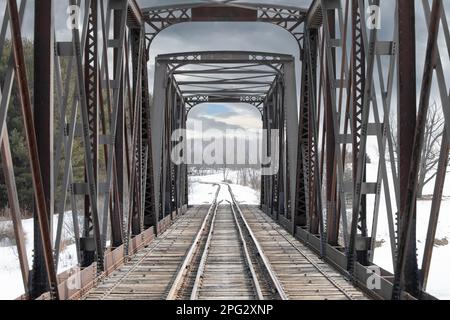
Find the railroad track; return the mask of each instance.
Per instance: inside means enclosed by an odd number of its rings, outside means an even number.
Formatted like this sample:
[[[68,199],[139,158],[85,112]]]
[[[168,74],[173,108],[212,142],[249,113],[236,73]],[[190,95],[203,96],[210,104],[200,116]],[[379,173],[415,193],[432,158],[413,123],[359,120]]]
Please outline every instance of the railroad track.
[[[167,299],[215,300],[226,299],[252,300],[283,299],[287,298],[277,277],[273,271],[262,249],[245,220],[228,186],[232,201],[227,204],[216,202],[207,232],[199,232],[198,239],[179,271],[168,294]]]
[[[242,209],[243,215],[250,227],[254,232],[280,281],[289,299],[300,300],[304,299],[309,300],[359,300],[368,298],[362,292],[354,286],[340,273],[322,260],[302,244],[272,219],[254,206],[247,206]]]
[[[138,299],[199,300],[210,299],[267,300],[306,299],[310,300],[353,299],[365,299],[364,295],[335,270],[329,266],[270,218],[255,207],[244,206],[241,208],[234,195],[230,186],[226,185],[231,201],[217,201],[223,185],[215,184],[217,188],[213,202],[210,206],[200,206],[192,208],[147,248],[136,255],[130,261],[111,276],[101,281],[99,286],[92,290],[85,299]]]
[[[148,300],[155,299],[159,300],[164,298],[173,281],[173,275],[177,273],[179,267],[190,248],[191,248],[199,229],[201,231],[206,225],[211,215],[211,211],[215,204],[215,199],[211,206],[200,206],[189,209],[187,213],[179,218],[173,225],[160,236],[153,241],[151,245],[133,256],[131,260],[117,270],[110,276],[104,279],[93,289],[86,294],[82,299],[91,300]],[[218,186],[215,196],[217,198],[220,186]]]

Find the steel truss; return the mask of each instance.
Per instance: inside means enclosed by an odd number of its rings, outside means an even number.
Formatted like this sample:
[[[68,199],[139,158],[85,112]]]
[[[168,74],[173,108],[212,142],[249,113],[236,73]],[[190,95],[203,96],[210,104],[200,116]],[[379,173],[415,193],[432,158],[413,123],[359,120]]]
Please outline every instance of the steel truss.
[[[425,291],[431,260],[431,240],[434,236],[444,174],[437,179],[427,239],[428,243],[422,264],[422,270],[418,269],[415,234],[415,210],[418,169],[423,142],[424,125],[431,87],[431,80],[435,71],[441,95],[442,111],[448,123],[448,92],[442,72],[436,40],[439,33],[438,27],[441,22],[445,32],[448,28],[441,2],[434,0],[431,12],[427,1],[422,2],[430,31],[417,124],[415,107],[415,69],[416,65],[414,35],[414,4],[410,1],[398,1],[394,14],[392,37],[388,40],[379,40],[377,28],[368,28],[366,10],[370,6],[381,6],[382,13],[385,5],[379,1],[336,1],[316,0],[311,6],[306,18],[302,80],[301,115],[314,114],[310,116],[300,116],[300,144],[297,195],[298,216],[297,236],[316,248],[329,261],[347,272],[350,278],[359,283],[366,283],[368,267],[373,267],[380,207],[383,196],[387,215],[394,274],[382,270],[379,279],[382,284],[381,289],[373,291],[380,297],[397,299],[410,297],[429,298]],[[400,168],[397,167],[390,125],[392,102],[398,84],[399,120],[398,132],[400,144],[398,152]],[[377,179],[367,180],[367,151],[369,140],[375,142],[379,152]],[[442,170],[448,163],[448,129],[444,134],[438,170]],[[317,204],[326,204],[326,211],[319,210],[319,219],[316,220]],[[314,162],[316,149],[320,143],[320,160]],[[327,189],[325,202],[322,198],[322,180]],[[351,180],[345,177],[348,166],[352,168]],[[305,156],[305,150],[309,150],[310,160]],[[317,31],[319,40],[314,39]],[[393,181],[394,191],[389,182]],[[351,151],[351,157],[345,156]]]
[[[273,24],[285,29],[291,33],[300,47],[303,36],[303,22],[306,16],[307,10],[303,8],[275,5],[269,5],[250,3],[234,3],[230,0],[226,5],[218,3],[193,3],[181,4],[174,6],[164,6],[145,8],[142,9],[143,16],[148,25],[147,38],[150,44],[159,33],[170,26],[180,23],[200,21],[240,21],[263,22]]]
[[[134,0],[84,0],[80,29],[73,27],[69,42],[56,40],[52,0],[35,6],[34,115],[28,86],[21,23],[28,1],[8,0],[5,13],[0,20],[0,54],[9,54],[9,62],[0,89],[0,137],[1,162],[14,229],[26,298],[67,298],[80,294],[66,288],[61,281],[74,272],[80,272],[83,289],[93,285],[98,276],[104,276],[183,213],[188,203],[187,166],[174,164],[168,159],[175,142],[170,139],[173,130],[185,127],[189,110],[203,102],[246,102],[260,110],[264,129],[280,129],[279,171],[274,176],[262,176],[261,208],[364,288],[372,274],[381,208],[384,202],[394,273],[383,270],[375,276],[382,287],[370,290],[371,294],[384,299],[432,298],[426,291],[448,164],[450,140],[450,99],[443,61],[449,58],[450,38],[445,5],[442,0],[422,1],[421,6],[409,0],[397,0],[395,8],[378,0],[313,0],[309,9],[238,2],[188,4],[140,9]],[[247,21],[272,23],[289,31],[299,45],[301,55],[300,107],[296,108],[295,62],[290,56],[253,52],[198,52],[158,56],[155,75],[148,75],[149,47],[159,32],[175,24],[195,21]],[[417,179],[423,145],[424,126],[434,77],[445,122],[423,258],[417,262],[415,231]],[[12,156],[6,123],[14,82],[17,86],[24,126],[35,199],[35,228],[33,270],[29,272]],[[415,11],[423,11],[429,31],[419,104],[416,101],[416,45],[413,31]],[[57,276],[59,257],[62,245],[66,210],[70,210],[80,269]],[[394,15],[391,36],[382,40],[377,29],[368,28],[367,9],[374,5]],[[372,142],[378,150],[376,179],[368,180],[368,146]],[[398,151],[392,138],[391,113],[396,97],[398,109]],[[149,76],[156,77],[153,102],[148,86]],[[75,167],[75,157],[83,157],[82,168]],[[53,213],[58,214],[58,223],[52,226]],[[11,39],[11,52],[6,50],[7,37]],[[67,4],[80,5],[80,0],[68,0]],[[75,154],[77,144],[83,146],[81,154]]]
[[[195,52],[161,55],[156,58],[154,101],[151,117],[152,121],[154,171],[157,209],[160,219],[179,214],[178,210],[188,204],[184,195],[187,188],[187,181],[183,180],[181,185],[177,183],[179,188],[175,188],[174,181],[180,181],[177,177],[185,177],[187,165],[173,165],[171,159],[171,151],[177,142],[171,141],[171,134],[174,130],[186,128],[187,114],[195,105],[206,102],[249,102],[245,97],[259,97],[253,104],[262,113],[263,129],[279,129],[280,134],[278,138],[280,147],[279,163],[275,164],[279,169],[276,175],[264,179],[265,183],[277,184],[276,189],[266,187],[262,198],[272,200],[262,201],[263,206],[277,216],[285,216],[287,220],[293,213],[295,206],[291,204],[295,198],[295,175],[297,136],[297,122],[295,74],[295,64],[292,56],[266,53],[229,51],[225,52]],[[206,80],[204,74],[210,75]],[[182,201],[177,203],[177,198]]]
[[[79,263],[82,268],[89,268],[100,274],[111,267],[110,250],[105,247],[108,240],[113,248],[122,248],[126,253],[132,237],[155,225],[152,180],[146,173],[151,172],[152,162],[148,152],[151,138],[148,113],[150,107],[144,25],[138,7],[134,1],[106,0],[87,0],[82,4],[89,9],[81,12],[82,28],[77,25],[72,29],[72,38],[68,43],[55,40],[56,31],[53,21],[53,1],[47,1],[45,6],[36,4],[35,92],[35,107],[34,124],[32,118],[21,37],[20,23],[27,1],[21,1],[19,10],[15,0],[8,2],[7,13],[2,20],[0,47],[2,54],[9,25],[14,52],[1,92],[2,162],[13,216],[25,290],[29,297],[35,298],[50,290],[51,297],[57,299],[62,291],[56,277],[64,225],[64,213],[70,204]],[[14,79],[18,80],[31,164],[36,201],[36,221],[34,258],[32,278],[28,274],[28,264],[25,252],[13,167],[6,126],[6,116]],[[84,156],[83,181],[73,166],[73,156]],[[59,120],[55,126],[55,153],[53,149],[53,94]],[[51,237],[51,218],[54,211],[58,216],[55,241]],[[74,145],[80,143],[84,147],[82,155],[74,155]],[[132,195],[129,202],[124,196],[124,180],[130,189],[125,193]],[[80,1],[70,0],[67,4],[80,6]],[[83,208],[77,207],[81,198],[85,198]],[[128,203],[130,207],[124,210],[123,203]],[[81,220],[80,210],[85,211]],[[112,62],[109,53],[114,53]],[[110,65],[114,73],[110,75]],[[133,56],[129,57],[128,48]]]

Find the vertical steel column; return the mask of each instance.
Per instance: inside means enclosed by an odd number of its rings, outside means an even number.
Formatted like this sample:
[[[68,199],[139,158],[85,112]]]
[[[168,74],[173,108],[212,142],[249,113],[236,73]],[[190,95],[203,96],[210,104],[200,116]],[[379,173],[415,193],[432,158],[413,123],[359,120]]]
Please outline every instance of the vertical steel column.
[[[174,85],[173,80],[170,80],[170,83],[166,92],[167,96],[167,111],[165,114],[165,131],[163,151],[164,153],[163,160],[164,176],[165,178],[164,183],[164,215],[172,217],[173,208],[172,205],[172,164],[170,160],[170,155],[171,151],[170,148],[171,144],[170,137],[172,130],[172,122],[174,107]]]
[[[138,235],[141,231],[141,227],[140,200],[141,185],[140,181],[142,173],[142,169],[141,167],[143,163],[141,158],[143,155],[140,149],[140,141],[142,138],[142,132],[140,129],[140,119],[142,115],[141,109],[142,95],[142,82],[141,80],[142,74],[141,70],[142,66],[141,60],[143,55],[143,45],[141,42],[141,29],[132,28],[130,31],[131,53],[132,57],[132,66],[133,72],[132,76],[133,84],[133,113],[136,118],[132,126],[132,131],[139,135],[133,138],[134,143],[131,150],[133,161],[137,166],[131,168],[133,179],[135,184],[134,189],[134,194],[129,196],[129,200],[134,202],[131,214],[132,215],[131,230],[133,235]]]
[[[111,86],[108,58],[110,19],[109,4],[106,20],[105,15],[104,2],[100,0],[99,5],[101,21],[102,45],[102,60],[101,77],[102,81],[99,82],[100,92],[99,96],[102,115],[102,132],[106,135],[107,130],[106,125],[106,115],[103,101],[106,102],[107,111],[109,116],[108,119],[112,126],[113,122],[113,99],[111,96]],[[108,172],[109,161],[112,161],[111,180],[113,187],[113,194],[110,199],[110,205],[109,209],[111,226],[111,246],[114,248],[120,246],[123,242],[123,216],[119,205],[120,201],[119,200],[120,196],[118,191],[117,180],[117,168],[116,159],[113,153],[109,151],[113,146],[112,144],[106,145],[106,143],[104,148],[105,156],[105,162]],[[104,214],[104,219],[102,229],[102,244],[106,245],[107,214]],[[103,93],[102,86],[106,92],[106,98],[103,100]],[[114,128],[109,128],[112,133]]]
[[[356,182],[356,172],[358,169],[358,158],[361,135],[362,115],[364,99],[364,91],[366,80],[366,58],[363,38],[362,34],[361,11],[359,7],[358,0],[352,0],[352,39],[352,91],[353,111],[352,120],[353,131],[352,129],[353,139],[353,181]],[[362,194],[361,205],[360,222],[359,227],[363,236],[367,236],[366,213],[366,196]]]
[[[36,281],[37,285],[35,294],[39,294],[43,290],[49,289],[52,298],[59,299],[55,266],[53,261],[51,231],[49,221],[47,205],[51,198],[51,194],[45,188],[40,165],[40,152],[36,135],[36,128],[33,119],[31,100],[27,79],[26,68],[22,40],[22,36],[16,0],[9,0],[7,5],[11,24],[11,29],[12,43],[14,58],[14,64],[19,92],[27,144],[29,152],[30,162],[36,207],[36,212],[42,249],[41,256],[46,269],[46,281],[48,281],[48,286],[44,285],[42,276],[38,276]],[[44,13],[38,9],[43,10],[43,6],[47,9],[46,13],[51,12],[52,6],[52,2],[48,1],[43,5],[35,8],[37,19],[37,27],[44,32],[43,38],[50,42],[50,49],[44,47],[37,57],[39,63],[41,63],[40,57],[51,60],[41,62],[50,69],[47,71],[51,74],[48,79],[52,80],[52,48],[51,44],[52,38],[52,21],[47,18],[47,20],[42,20]],[[51,121],[51,100],[46,100],[50,105],[46,107],[48,112],[46,121]],[[52,83],[48,82],[46,87],[38,87],[39,90],[51,90]],[[52,178],[45,185],[51,187]],[[51,177],[52,168],[50,166],[50,171],[46,173]],[[52,96],[52,92],[47,92],[47,94]],[[50,126],[49,132],[53,134]],[[51,140],[45,141],[50,144]],[[52,156],[52,153],[46,157]]]
[[[296,199],[296,208],[295,225],[298,226],[305,227],[308,222],[307,216],[309,210],[309,215],[312,216],[315,208],[308,205],[308,190],[310,189],[308,173],[311,173],[311,163],[310,158],[306,152],[310,148],[309,133],[309,129],[310,89],[309,68],[307,56],[310,53],[305,50],[302,50],[302,71],[301,86],[300,109],[297,156]],[[304,38],[304,43],[307,41],[306,35]],[[304,48],[306,49],[306,45],[304,44]]]
[[[317,39],[318,33],[316,29],[312,29],[305,32],[304,41],[304,47],[302,61],[302,73],[300,118],[297,168],[297,188],[296,192],[297,196],[297,225],[304,226],[308,225],[311,232],[317,235],[319,228],[316,201],[316,164],[316,140],[314,134],[314,122],[316,109],[314,103],[317,62]]]
[[[88,111],[88,117],[90,140],[90,147],[94,173],[93,182],[96,186],[98,196],[98,118],[98,55],[98,26],[97,22],[98,8],[97,0],[90,0],[90,10],[88,18],[84,59],[84,74],[85,80],[86,100]],[[82,243],[93,240],[92,229],[93,231],[92,218],[92,212],[89,197],[89,195],[85,195],[84,222],[84,231]],[[82,266],[86,267],[93,263],[95,259],[95,251],[89,250],[87,246],[82,247]],[[87,171],[87,166],[85,169],[85,181],[88,182]]]
[[[120,194],[117,184],[112,181],[117,182],[119,174],[123,177],[124,166],[119,166],[115,156],[115,148],[117,137],[118,117],[119,109],[123,108],[122,102],[123,102],[124,78],[123,66],[125,60],[123,56],[125,44],[124,43],[126,27],[127,11],[127,6],[128,2],[113,0],[109,0],[106,18],[106,24],[102,21],[102,25],[106,25],[106,28],[102,28],[104,44],[108,43],[108,48],[114,48],[114,74],[112,80],[108,74],[108,58],[106,49],[103,50],[103,71],[102,78],[104,75],[108,90],[111,83],[112,92],[107,90],[108,94],[112,94],[110,113],[110,143],[108,149],[108,160],[106,171],[106,187],[109,195],[103,199],[103,212],[104,222],[102,232],[102,245],[106,245],[107,216],[109,211],[110,191],[114,184],[114,199],[115,204],[111,220],[114,242],[122,242],[123,237],[118,230],[119,225],[125,230],[125,224],[118,222],[122,217],[121,209],[122,205],[119,198]],[[117,32],[113,32],[114,35],[119,37],[110,38],[110,23],[114,15],[114,24]],[[101,1],[101,9],[103,17],[103,2]],[[107,95],[108,101],[111,96]],[[120,168],[121,172],[117,173]]]
[[[307,68],[309,83],[308,88],[309,92],[308,113],[308,155],[309,159],[308,178],[308,190],[310,226],[310,230],[317,234],[319,231],[319,222],[321,211],[317,206],[318,192],[317,192],[321,187],[317,185],[319,172],[318,173],[317,142],[315,132],[316,131],[315,124],[317,106],[315,104],[315,94],[317,71],[317,49],[318,31],[316,29],[307,31],[308,51],[307,63],[309,67]]]
[[[47,212],[46,223],[48,223],[50,235],[52,234],[53,200],[54,195],[53,176],[53,77],[53,47],[54,43],[53,34],[53,0],[35,2],[34,57],[34,124],[36,132],[37,146],[38,151],[43,190],[45,199],[45,204]],[[34,251],[33,270],[31,280],[31,297],[34,298],[49,290],[45,266],[44,248],[42,246],[42,242],[43,238],[40,229],[37,208],[34,209]]]
[[[292,217],[295,217],[295,202],[296,196],[295,192],[296,186],[297,156],[299,123],[298,118],[297,89],[295,75],[295,63],[293,59],[283,64],[283,73],[281,97],[281,104],[283,108],[282,117],[282,130],[284,133],[285,146],[284,161],[285,166],[284,171],[284,177],[283,181],[285,186],[284,190],[285,206],[284,204],[286,218],[292,221]],[[291,234],[294,234],[294,224],[292,224]]]
[[[366,77],[366,58],[362,32],[361,14],[363,8],[359,8],[359,0],[352,0],[352,68],[351,73],[352,81],[352,100],[353,104],[352,113],[352,133],[353,137],[352,154],[352,165],[354,188],[357,180],[356,174],[358,169],[358,159],[360,148],[360,144],[362,124],[362,118]],[[363,237],[367,237],[366,206],[366,195],[361,195],[361,210],[359,214],[358,227]],[[362,252],[358,251],[358,261],[367,264],[367,251]],[[365,182],[365,169],[362,177]]]
[[[150,110],[152,106],[151,99],[149,92],[147,62],[149,53],[144,49],[144,55],[141,62],[143,64],[142,69],[142,91],[143,95],[142,116],[142,125],[143,129],[142,134],[143,134],[142,138],[146,155],[145,171],[146,171],[144,183],[145,183],[144,204],[144,227],[147,228],[153,226],[157,227],[157,217],[155,213],[154,181],[153,176],[153,167],[152,144]]]
[[[163,138],[164,123],[166,108],[166,99],[167,97],[165,93],[167,82],[163,80],[166,78],[167,65],[157,61],[155,68],[154,96],[152,108],[150,109],[151,131],[152,146],[151,150],[152,154],[153,164],[154,193],[155,205],[155,220],[158,221],[162,218],[163,214],[162,208],[163,198],[162,179],[163,181],[162,168]]]
[[[284,209],[285,205],[284,203],[285,199],[285,167],[284,156],[285,152],[284,133],[284,115],[283,110],[284,110],[281,99],[282,84],[278,80],[275,101],[276,99],[276,119],[277,127],[279,130],[278,145],[279,143],[279,168],[277,176],[277,189],[276,195],[277,199],[276,210],[277,215],[276,218],[278,219],[280,215],[285,215]]]
[[[414,1],[406,0],[398,0],[399,40],[399,55],[398,80],[399,84],[398,91],[398,110],[397,114],[398,146],[399,184],[397,187],[399,191],[400,208],[398,208],[398,232],[403,218],[400,213],[405,212],[405,204],[407,193],[405,186],[407,185],[409,172],[411,165],[411,159],[416,121],[416,54],[415,31],[415,6]],[[411,293],[417,293],[418,287],[418,270],[416,254],[416,232],[415,228],[416,222],[416,214],[413,212],[411,234],[407,245],[405,275],[405,289]],[[417,199],[411,199],[415,204]]]
[[[315,79],[311,79],[311,75],[315,75],[316,67],[313,65],[316,61],[316,44],[317,30],[308,30],[304,36],[304,47],[302,59],[302,72],[299,133],[297,165],[297,184],[296,191],[297,199],[296,203],[297,207],[296,210],[297,218],[296,225],[303,226],[309,224],[310,228],[316,229],[316,219],[314,183],[315,165],[314,157],[315,147],[315,141],[311,131],[312,111],[312,100],[313,88]],[[309,56],[314,56],[314,60]]]
[[[267,150],[268,146],[268,125],[267,108],[267,104],[265,101],[263,105],[262,118],[262,125],[263,133],[261,143],[261,154],[263,158],[268,154]],[[266,212],[266,189],[267,189],[266,185],[267,177],[266,175],[262,175],[261,178],[261,184],[260,193],[261,191],[260,200],[260,209]]]
[[[116,178],[117,188],[118,189],[119,201],[114,207],[114,215],[119,217],[121,212],[125,217],[124,206],[124,194],[125,190],[124,183],[124,171],[126,167],[126,163],[124,160],[124,155],[125,151],[124,146],[124,139],[125,135],[124,131],[125,123],[125,113],[124,90],[121,83],[114,83],[114,86],[117,86],[119,93],[118,100],[119,98],[118,106],[117,123],[114,153],[117,172]],[[122,14],[121,10],[117,10],[113,9],[113,31],[114,39],[119,39],[122,31],[122,27],[121,22]],[[113,74],[116,75],[118,71],[117,68],[119,67],[121,75],[118,79],[123,79],[125,75],[122,67],[117,64],[118,57],[122,54],[118,51],[124,49],[120,47],[118,48],[114,48],[114,69]]]
[[[442,0],[434,0],[431,14],[424,68],[417,120],[412,148],[409,173],[407,177],[407,186],[401,212],[401,220],[399,236],[398,253],[392,298],[395,299],[400,299],[403,288],[415,296],[419,296],[418,280],[418,276],[417,272],[410,275],[406,268],[410,263],[408,256],[410,252],[410,243],[412,237],[415,241],[414,233],[416,225],[414,219],[416,207],[417,186],[418,174],[424,139],[424,134],[429,104],[434,69],[436,65],[436,61],[438,49],[437,41],[442,7]],[[414,254],[414,261],[417,269],[417,260]]]
[[[76,86],[80,104],[82,125],[82,132],[84,155],[86,174],[88,182],[87,187],[89,195],[93,229],[94,238],[94,242],[96,253],[97,267],[102,271],[104,258],[103,253],[103,247],[101,239],[101,233],[100,220],[97,203],[97,188],[94,176],[94,168],[90,143],[91,137],[89,128],[88,101],[86,94],[85,73],[84,74],[83,64],[80,33],[78,25],[75,25],[72,30],[72,44],[75,55],[76,68],[77,84]],[[70,0],[71,6],[76,4],[75,0]]]
[[[326,181],[327,209],[327,239],[330,244],[337,245],[338,233],[337,227],[339,223],[338,216],[338,210],[336,203],[336,198],[335,177],[337,174],[335,158],[336,148],[336,142],[333,113],[338,111],[333,109],[332,96],[336,94],[335,90],[331,90],[334,84],[335,79],[330,79],[330,73],[329,68],[333,68],[332,74],[336,74],[336,53],[334,48],[332,48],[332,67],[327,62],[326,67],[325,75],[326,81],[325,98],[326,135]],[[327,17],[328,17],[329,34],[331,39],[335,38],[336,30],[335,23],[336,19],[334,11],[329,10]],[[328,46],[333,46],[329,42]]]
[[[425,291],[427,287],[428,277],[430,270],[434,245],[437,226],[439,219],[439,213],[441,208],[442,198],[445,183],[447,168],[449,163],[450,141],[449,127],[450,122],[446,122],[446,126],[442,135],[440,155],[439,158],[435,184],[428,228],[422,263],[421,274],[421,290]],[[436,73],[444,115],[444,121],[446,120],[445,109],[449,102],[448,89],[444,75],[444,71],[440,54],[438,53],[436,64]],[[428,28],[430,24],[430,15],[431,11],[429,2],[424,0],[422,2]],[[443,30],[446,35],[449,35],[449,30],[444,7],[443,9],[443,13],[441,17]],[[446,45],[450,46],[450,37],[446,36]]]
[[[307,40],[305,49],[308,53],[307,57],[307,62],[310,67],[308,69],[310,82],[309,91],[310,89],[309,118],[308,122],[309,140],[308,142],[309,146],[310,167],[309,178],[309,204],[310,208],[314,208],[314,212],[310,212],[309,232],[316,234],[320,233],[321,245],[320,253],[323,257],[326,253],[325,244],[326,240],[324,235],[325,227],[323,216],[322,199],[322,168],[319,168],[320,164],[318,149],[318,144],[319,138],[318,131],[320,120],[320,98],[317,102],[317,78],[318,47],[317,43],[318,39],[318,30],[308,30],[306,37]],[[322,45],[320,57],[322,56],[324,47]],[[319,82],[322,83],[322,73]],[[324,145],[322,145],[322,150],[324,149]],[[321,89],[318,90],[320,95]]]

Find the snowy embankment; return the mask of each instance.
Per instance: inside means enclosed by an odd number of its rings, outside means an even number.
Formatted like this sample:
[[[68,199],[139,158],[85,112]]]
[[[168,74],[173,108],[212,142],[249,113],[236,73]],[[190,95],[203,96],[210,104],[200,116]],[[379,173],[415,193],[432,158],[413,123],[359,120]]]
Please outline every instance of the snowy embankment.
[[[218,196],[218,201],[231,201],[231,198],[223,178],[222,172],[217,174],[211,174],[203,176],[189,176],[189,183],[190,185],[189,190],[188,201],[190,205],[210,204],[213,200],[217,187],[213,185],[213,183],[222,184],[221,190]],[[256,205],[260,203],[259,192],[249,187],[231,183],[229,183],[235,195],[237,201],[243,204],[247,204]],[[231,171],[227,177],[227,180],[231,181],[235,181],[235,171]]]
[[[20,268],[16,245],[7,240],[3,240],[0,244],[0,300],[15,299],[24,293],[23,283]],[[77,258],[75,244],[70,240],[74,239],[72,232],[73,228],[72,215],[66,212],[64,223],[62,239],[62,252],[59,259],[58,273],[77,265]],[[32,266],[33,242],[33,219],[24,219],[22,221],[25,237],[28,260],[31,268]],[[54,236],[56,236],[57,216],[54,216]],[[0,221],[0,226],[10,224],[10,222]]]
[[[448,274],[448,267],[450,260],[450,246],[448,242],[450,239],[450,209],[450,179],[447,177],[440,211],[430,271],[426,291],[440,299],[450,299],[450,277]],[[374,256],[374,263],[391,272],[393,271],[392,255],[391,250],[387,216],[386,201],[384,191],[382,187],[377,235],[376,239],[379,246],[375,249]],[[422,261],[432,203],[431,196],[434,190],[434,179],[424,187],[423,194],[427,200],[418,200],[417,205],[417,225],[416,229],[417,239],[417,253],[419,268],[421,268]],[[374,162],[367,165],[367,178],[368,182],[376,182],[378,167],[378,163]],[[368,227],[370,232],[373,213],[374,196],[368,196],[367,209]],[[393,182],[389,180],[390,198],[393,205],[393,212],[396,212],[395,198]],[[388,164],[387,169],[389,173],[391,169]]]

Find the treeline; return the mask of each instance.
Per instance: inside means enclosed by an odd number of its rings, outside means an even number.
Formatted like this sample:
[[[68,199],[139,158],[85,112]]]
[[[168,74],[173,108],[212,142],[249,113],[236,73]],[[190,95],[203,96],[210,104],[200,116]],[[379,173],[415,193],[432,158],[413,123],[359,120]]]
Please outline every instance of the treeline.
[[[9,103],[7,118],[6,122],[8,130],[17,188],[19,200],[25,216],[31,211],[33,206],[33,190],[31,187],[32,183],[25,137],[19,97],[16,81],[14,81],[11,96]],[[11,62],[11,42],[6,40],[3,52],[0,52],[0,83],[2,91],[2,96],[8,93],[3,92],[7,70]],[[27,68],[28,87],[30,88],[31,97],[33,100],[33,41],[25,39],[23,43]],[[0,210],[4,211],[8,206],[7,190],[5,185],[3,172],[3,165],[0,158],[0,165],[2,170],[0,170]]]
[[[21,110],[19,94],[16,81],[14,81],[11,94],[6,122],[8,129],[10,143],[19,201],[23,217],[30,217],[34,205],[31,173]],[[34,44],[32,40],[24,39],[23,42],[25,59],[27,70],[28,87],[30,91],[32,101],[33,103],[34,92]],[[3,90],[11,55],[11,41],[6,40],[3,51],[4,52],[0,52],[0,81],[1,89]],[[73,149],[73,171],[77,180],[82,180],[84,175],[83,160],[81,149],[82,147],[81,143],[75,142]],[[9,211],[7,192],[3,173],[3,168],[0,157],[0,216],[7,216]],[[54,118],[54,137],[56,145],[56,135],[58,134],[60,126],[58,104],[60,98],[55,93]],[[62,79],[65,79],[67,72],[67,61],[62,58],[61,65]],[[68,114],[70,114],[73,94],[70,94],[68,104]],[[75,74],[72,70],[73,75],[71,83],[71,92],[73,92]],[[60,176],[64,166],[64,159],[61,159],[60,168]],[[56,193],[61,193],[59,184]],[[5,94],[2,90],[1,95]]]

